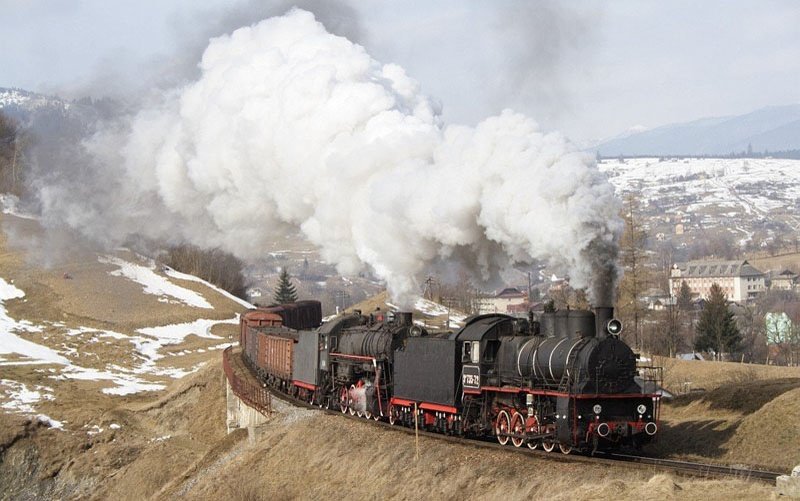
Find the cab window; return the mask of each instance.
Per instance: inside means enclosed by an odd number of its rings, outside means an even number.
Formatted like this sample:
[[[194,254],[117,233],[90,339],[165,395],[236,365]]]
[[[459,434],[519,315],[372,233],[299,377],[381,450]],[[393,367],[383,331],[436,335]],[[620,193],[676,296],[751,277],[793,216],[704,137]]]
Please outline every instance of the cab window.
[[[472,343],[471,356],[471,362],[475,364],[479,363],[480,347],[480,342],[478,341],[473,341]]]

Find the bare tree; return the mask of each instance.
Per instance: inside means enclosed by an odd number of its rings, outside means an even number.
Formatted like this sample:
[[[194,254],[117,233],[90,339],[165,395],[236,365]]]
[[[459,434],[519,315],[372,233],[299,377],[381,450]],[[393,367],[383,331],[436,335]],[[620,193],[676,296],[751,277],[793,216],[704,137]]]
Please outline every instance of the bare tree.
[[[243,262],[231,254],[219,249],[212,249],[206,250],[190,245],[180,245],[170,248],[162,257],[163,263],[179,271],[197,276],[228,291],[241,298],[245,298],[247,286],[243,271],[244,266]]]
[[[21,129],[18,123],[12,119],[0,113],[0,192],[9,192],[18,195],[22,195],[22,175],[25,159],[24,151],[28,141],[27,135]]]
[[[762,301],[743,304],[737,313],[736,320],[742,335],[742,342],[741,346],[743,358],[750,362],[755,362],[766,363],[768,354],[767,349],[765,314]]]
[[[625,271],[619,287],[618,308],[621,317],[631,326],[628,330],[633,344],[636,348],[641,348],[641,325],[647,312],[641,301],[647,283],[646,260],[646,255],[644,247],[646,240],[646,233],[643,227],[638,199],[630,193],[626,198],[622,216],[625,222],[625,229],[620,243],[621,251],[621,260]]]

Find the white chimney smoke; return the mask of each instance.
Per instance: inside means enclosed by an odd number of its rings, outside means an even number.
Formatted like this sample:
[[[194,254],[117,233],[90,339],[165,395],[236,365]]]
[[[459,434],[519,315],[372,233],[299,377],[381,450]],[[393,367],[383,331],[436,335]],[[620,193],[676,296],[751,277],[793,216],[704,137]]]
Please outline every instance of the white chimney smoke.
[[[149,237],[185,241],[205,247],[221,247],[243,258],[257,257],[275,237],[298,231],[345,275],[369,267],[385,281],[395,301],[403,302],[419,291],[418,277],[438,266],[459,266],[486,281],[511,264],[542,259],[570,276],[573,287],[590,287],[590,299],[596,304],[610,305],[616,274],[617,243],[622,227],[615,193],[590,156],[575,151],[561,134],[541,132],[534,120],[507,110],[472,127],[441,124],[437,108],[399,66],[375,62],[361,46],[327,32],[307,11],[296,10],[211,40],[200,63],[201,77],[190,85],[173,90],[159,105],[140,110],[125,127],[107,128],[86,144],[102,180],[111,181],[115,196],[88,201],[44,182],[39,193],[44,211],[93,236],[116,241],[136,232]]]

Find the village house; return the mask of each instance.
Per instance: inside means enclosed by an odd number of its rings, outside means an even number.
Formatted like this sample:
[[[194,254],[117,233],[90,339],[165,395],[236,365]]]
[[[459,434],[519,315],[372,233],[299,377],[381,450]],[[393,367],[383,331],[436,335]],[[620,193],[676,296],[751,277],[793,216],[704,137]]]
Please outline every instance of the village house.
[[[798,280],[798,275],[790,270],[786,269],[779,273],[772,275],[770,279],[770,288],[776,290],[794,290]]]
[[[477,308],[479,314],[494,313],[508,313],[514,311],[514,306],[518,305],[527,304],[528,300],[528,295],[516,288],[506,288],[496,295],[484,296],[476,298]]]

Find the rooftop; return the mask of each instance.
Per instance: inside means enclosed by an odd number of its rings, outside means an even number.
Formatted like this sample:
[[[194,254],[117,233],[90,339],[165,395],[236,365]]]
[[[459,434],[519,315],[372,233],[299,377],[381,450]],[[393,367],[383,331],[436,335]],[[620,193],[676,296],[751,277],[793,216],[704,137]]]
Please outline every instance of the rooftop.
[[[716,261],[698,260],[680,264],[675,264],[675,268],[680,268],[682,277],[734,277],[757,276],[762,276],[765,274],[755,268],[746,261]]]

